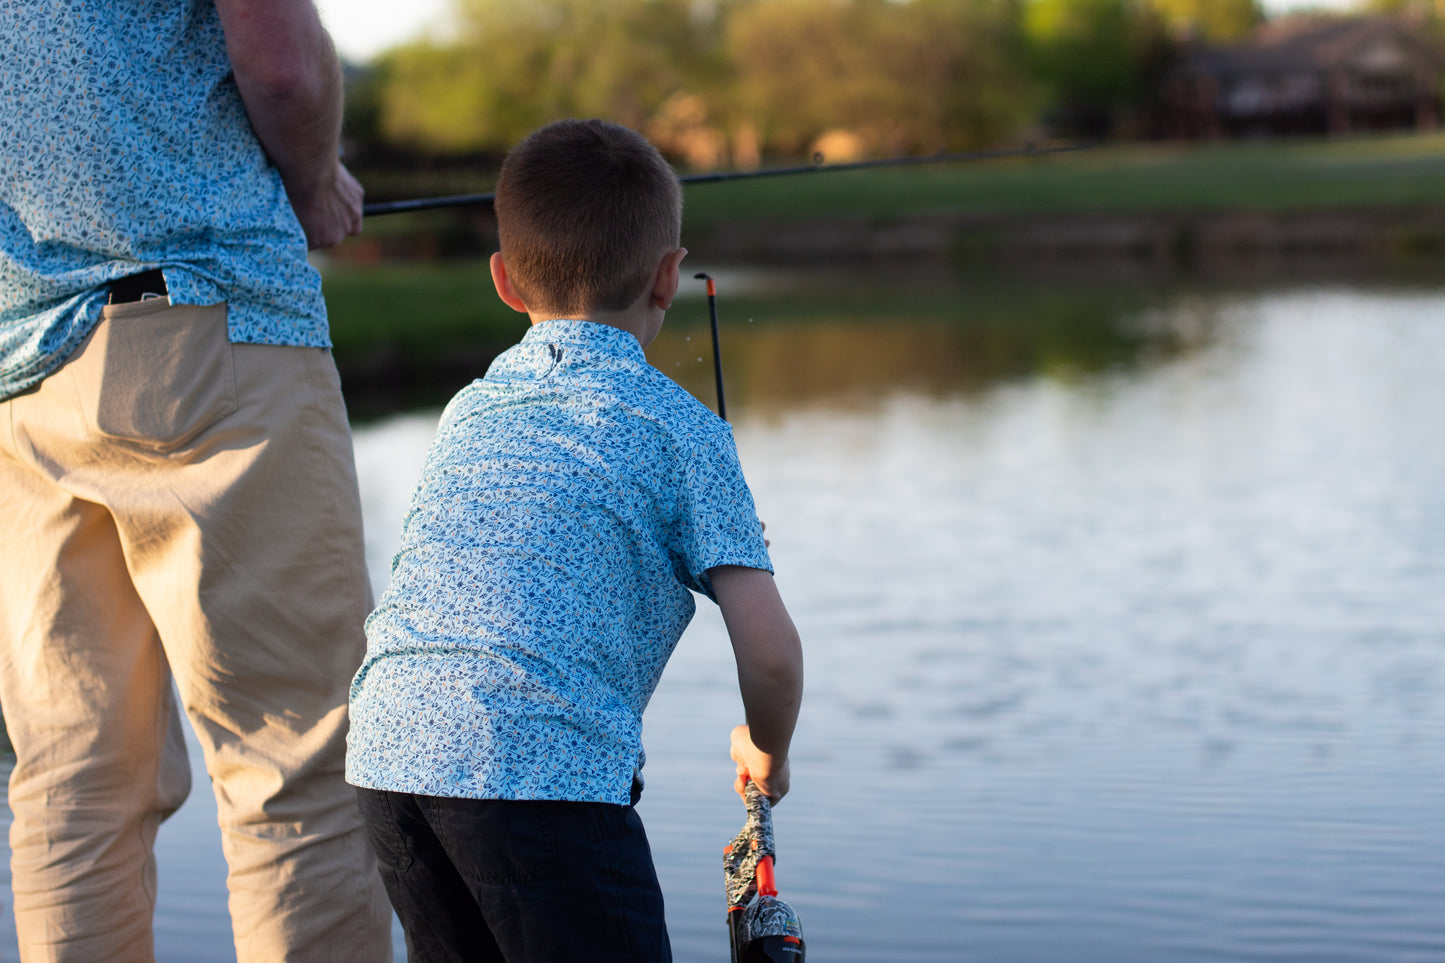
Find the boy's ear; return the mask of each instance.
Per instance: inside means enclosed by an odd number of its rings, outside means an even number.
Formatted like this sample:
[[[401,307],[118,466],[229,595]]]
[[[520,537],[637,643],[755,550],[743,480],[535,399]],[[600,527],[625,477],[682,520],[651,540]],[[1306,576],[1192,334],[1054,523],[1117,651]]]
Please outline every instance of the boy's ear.
[[[512,287],[501,252],[495,252],[490,259],[490,269],[495,288],[501,300],[515,311],[527,313],[529,309]]]
[[[687,253],[686,248],[678,247],[664,256],[658,267],[653,290],[652,304],[664,311],[669,309],[680,285],[680,263]]]

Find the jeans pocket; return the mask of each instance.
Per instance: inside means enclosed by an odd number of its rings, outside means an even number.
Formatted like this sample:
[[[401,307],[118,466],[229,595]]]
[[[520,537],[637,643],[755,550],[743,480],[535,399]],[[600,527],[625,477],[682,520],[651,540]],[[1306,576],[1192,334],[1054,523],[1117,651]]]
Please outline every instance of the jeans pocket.
[[[78,399],[90,428],[107,437],[169,452],[182,447],[237,408],[236,380],[224,305],[171,307],[165,301],[143,301],[108,308],[100,324],[74,359],[65,366],[75,384]]]
[[[460,874],[470,885],[493,886],[511,886],[535,883],[549,878],[554,872],[557,862],[557,808],[569,804],[546,801],[456,800],[427,797],[422,804],[430,809],[429,820]]]
[[[382,872],[404,873],[412,866],[413,858],[405,834],[399,826],[389,796],[386,792],[357,787],[358,806],[367,835]]]

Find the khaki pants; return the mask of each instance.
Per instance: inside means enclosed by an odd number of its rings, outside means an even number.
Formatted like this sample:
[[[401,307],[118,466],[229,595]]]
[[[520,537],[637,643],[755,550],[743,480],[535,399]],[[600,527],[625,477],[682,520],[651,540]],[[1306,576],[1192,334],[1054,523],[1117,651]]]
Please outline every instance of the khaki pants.
[[[171,307],[162,299],[110,307],[92,338],[38,389],[0,403],[0,703],[18,756],[10,787],[14,913],[24,960],[150,961],[156,876],[152,845],[159,823],[185,800],[191,781],[171,682],[198,735],[218,804],[236,945],[240,961],[389,961],[390,913],[343,769],[347,687],[364,651],[363,620],[370,606],[354,463],[335,367],[327,350],[227,343],[225,307]]]

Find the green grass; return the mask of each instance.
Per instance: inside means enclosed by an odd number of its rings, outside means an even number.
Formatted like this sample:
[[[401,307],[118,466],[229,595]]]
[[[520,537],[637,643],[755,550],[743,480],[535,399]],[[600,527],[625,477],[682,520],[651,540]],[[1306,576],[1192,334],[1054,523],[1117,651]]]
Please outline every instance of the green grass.
[[[686,219],[693,228],[705,228],[730,220],[762,218],[786,219],[849,215],[882,219],[924,213],[967,213],[1015,215],[1245,209],[1275,212],[1391,206],[1445,206],[1445,134],[1325,141],[1205,145],[1136,145],[1094,148],[1076,153],[1029,158],[812,175],[688,187]]]
[[[323,289],[327,300],[335,356],[353,417],[362,420],[406,408],[439,406],[465,384],[483,374],[492,357],[520,339],[527,326],[526,318],[501,304],[493,290],[484,260],[430,264],[402,263],[363,267],[347,265],[330,267],[323,271]]]
[[[330,315],[333,341],[338,358],[353,358],[381,350],[429,358],[451,347],[481,344],[513,344],[526,329],[527,319],[502,304],[495,293],[485,262],[422,264],[391,264],[365,267],[341,266],[324,271],[324,289]]]
[[[879,218],[934,212],[967,212],[1008,215],[1244,209],[1274,211],[1391,206],[1445,206],[1445,133],[1251,143],[1187,144],[1139,144],[1097,147],[1070,154],[692,185],[687,188],[687,222],[698,229],[734,219],[801,218],[847,214]],[[477,169],[469,179],[440,184],[421,176],[377,182],[377,196],[422,196],[492,190],[493,180]],[[440,212],[387,216],[368,223],[368,232],[378,235],[453,231],[469,213]]]
[[[808,343],[830,328],[887,330],[901,325],[968,329],[972,351],[1000,370],[1023,364],[1031,370],[1041,365],[1040,352],[1067,357],[1069,365],[1089,369],[1106,365],[1115,354],[1132,352],[1131,334],[1114,331],[1115,318],[1146,305],[1155,293],[1150,287],[1123,291],[1110,284],[1075,286],[1067,289],[939,274],[898,279],[842,274],[793,276],[785,290],[724,292],[719,305],[726,341],[760,331]],[[323,275],[336,353],[354,412],[364,418],[401,407],[441,404],[465,383],[482,374],[492,355],[521,339],[527,319],[502,305],[493,291],[482,261],[331,268]],[[669,313],[668,330],[674,345],[662,348],[670,367],[702,350],[708,341],[707,308],[702,285],[688,277]]]
[[[706,229],[730,220],[807,218],[846,215],[883,219],[925,213],[966,213],[1016,215],[1207,210],[1255,210],[1277,212],[1339,208],[1445,206],[1445,133],[1276,142],[1201,144],[1141,144],[1095,147],[1072,153],[1000,160],[803,175],[688,186],[685,218],[691,229]],[[368,232],[377,236],[460,231],[481,209],[386,216],[368,223]],[[491,180],[452,185],[449,192],[491,190]],[[440,191],[420,182],[399,193],[425,197]]]
[[[920,214],[976,213],[1000,217],[1225,210],[1274,212],[1395,207],[1445,209],[1445,134],[1365,139],[1261,144],[1116,146],[1038,158],[814,175],[692,186],[687,190],[686,235],[697,237],[727,221],[855,216],[884,223]],[[394,260],[370,267],[339,262],[324,273],[338,363],[354,385],[378,384],[412,402],[434,402],[481,372],[492,355],[520,339],[527,321],[501,304],[492,289],[482,249],[494,243],[484,216],[476,209],[400,215],[368,223],[367,236],[382,249],[467,254],[463,259],[421,263]],[[844,290],[842,285],[761,296],[730,292],[724,311],[733,317],[764,316],[802,321],[824,319],[957,318],[959,304],[969,305],[968,315],[1011,327],[1034,314],[1050,317],[1100,314],[1099,293],[1071,286],[1051,305],[1026,296],[1029,283],[969,285],[966,291],[932,289],[900,298],[912,285],[891,286],[885,303],[875,304],[876,292]],[[705,317],[699,288],[687,284],[671,316],[685,325]],[[377,397],[374,408],[395,403],[391,398]],[[1089,326],[1074,316],[1067,327]]]

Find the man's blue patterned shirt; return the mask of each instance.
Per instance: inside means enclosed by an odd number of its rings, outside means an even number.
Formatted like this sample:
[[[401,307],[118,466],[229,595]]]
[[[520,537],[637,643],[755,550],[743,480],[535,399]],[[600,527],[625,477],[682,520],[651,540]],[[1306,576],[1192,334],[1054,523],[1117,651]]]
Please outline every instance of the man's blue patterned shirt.
[[[627,802],[634,772],[641,770],[641,716],[694,609],[692,590],[712,596],[707,570],[722,564],[772,570],[729,426],[647,362],[637,339],[620,329],[587,321],[556,320],[539,323],[447,407],[415,490],[388,588],[367,623],[368,654],[352,685],[347,779],[360,787],[447,797]]]
[[[250,126],[232,74],[214,0],[0,0],[0,272],[0,399],[36,384],[62,363],[97,325],[112,279],[154,268],[162,268],[173,304],[227,304],[231,341],[326,346],[329,342],[319,277],[307,261],[305,239],[279,179]]]

